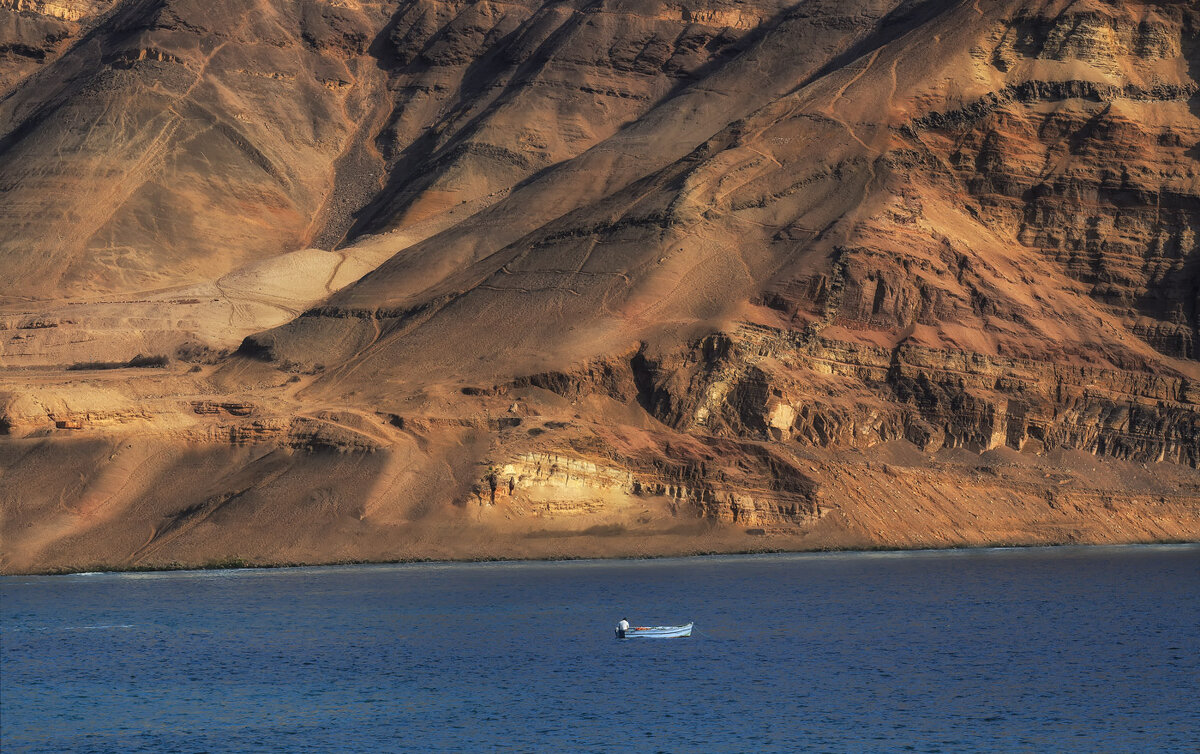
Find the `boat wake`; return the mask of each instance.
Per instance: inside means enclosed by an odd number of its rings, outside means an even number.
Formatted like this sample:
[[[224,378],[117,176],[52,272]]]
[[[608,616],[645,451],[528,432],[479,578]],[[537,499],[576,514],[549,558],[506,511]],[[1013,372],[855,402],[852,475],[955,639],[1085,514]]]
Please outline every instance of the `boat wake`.
[[[22,627],[7,629],[7,632],[45,632],[68,631],[99,630],[125,629],[135,627],[135,624],[99,624],[95,625],[71,626],[44,626]]]

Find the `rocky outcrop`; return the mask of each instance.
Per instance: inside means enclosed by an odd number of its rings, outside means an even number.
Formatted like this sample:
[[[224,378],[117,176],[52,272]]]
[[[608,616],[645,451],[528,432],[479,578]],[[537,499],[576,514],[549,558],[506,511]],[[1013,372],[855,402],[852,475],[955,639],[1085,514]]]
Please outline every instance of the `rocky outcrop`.
[[[817,485],[787,463],[752,445],[739,447],[731,444],[719,448],[725,452],[634,458],[606,458],[607,464],[553,452],[524,453],[498,467],[490,468],[473,492],[479,504],[504,505],[541,514],[562,515],[595,513],[613,505],[635,506],[641,498],[664,498],[673,514],[687,516],[696,512],[705,520],[726,524],[787,529],[819,517],[821,511],[816,502]],[[760,467],[757,475],[734,472],[726,465],[710,470],[709,465],[729,464],[737,455]]]
[[[0,9],[74,22],[89,17],[106,8],[109,4],[108,0],[3,0],[0,4]]]
[[[1169,462],[1194,467],[1200,466],[1200,405],[1194,381],[1182,376],[994,357],[901,344],[893,348],[867,347],[761,326],[743,325],[737,332],[707,337],[683,353],[650,359],[640,350],[631,359],[588,364],[576,372],[538,374],[512,384],[537,386],[575,400],[586,394],[602,394],[621,401],[635,401],[663,423],[683,431],[823,447],[867,447],[903,438],[930,452],[943,447],[985,451],[998,447],[1078,450],[1142,462]]]

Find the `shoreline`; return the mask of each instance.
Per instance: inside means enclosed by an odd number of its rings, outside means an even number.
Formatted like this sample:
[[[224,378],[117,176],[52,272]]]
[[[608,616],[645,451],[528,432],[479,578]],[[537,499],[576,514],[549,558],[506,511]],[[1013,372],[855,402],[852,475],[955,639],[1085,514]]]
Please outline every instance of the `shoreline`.
[[[494,557],[488,556],[453,558],[435,557],[419,557],[388,559],[352,559],[308,562],[269,561],[255,562],[239,557],[220,559],[201,564],[177,563],[115,567],[96,566],[72,566],[0,574],[0,579],[33,576],[56,576],[147,573],[158,574],[215,571],[261,570],[427,564],[527,563],[642,561],[732,556],[787,555],[834,553],[942,553],[955,551],[1014,550],[1083,548],[1112,548],[1174,546],[1182,547],[1200,546],[1200,539],[1165,538],[1145,541],[1084,543],[1078,542],[1027,542],[940,546],[872,546],[866,547],[832,546],[805,548],[750,548],[739,550],[711,550],[686,553],[598,556],[590,555],[551,557]]]

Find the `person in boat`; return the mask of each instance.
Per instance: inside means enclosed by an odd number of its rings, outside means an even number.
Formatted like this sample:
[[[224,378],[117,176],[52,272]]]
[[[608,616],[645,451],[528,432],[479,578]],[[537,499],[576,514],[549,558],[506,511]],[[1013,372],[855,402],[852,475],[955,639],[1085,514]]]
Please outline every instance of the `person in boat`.
[[[623,618],[617,625],[616,631],[618,638],[626,638],[626,631],[630,628],[630,624],[627,620]]]

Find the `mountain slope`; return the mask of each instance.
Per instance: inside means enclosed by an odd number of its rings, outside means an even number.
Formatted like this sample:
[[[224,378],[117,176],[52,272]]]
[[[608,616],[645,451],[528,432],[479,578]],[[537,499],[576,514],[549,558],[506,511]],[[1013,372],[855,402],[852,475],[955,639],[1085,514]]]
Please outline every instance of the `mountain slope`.
[[[274,562],[357,558],[592,555],[768,548],[1194,539],[1200,529],[1200,250],[1200,14],[1188,3],[1018,2],[589,3],[265,2],[251,8],[169,1],[117,3],[80,37],[16,84],[1,104],[0,170],[9,200],[0,211],[7,303],[3,478],[5,569],[202,561],[234,556]],[[168,356],[164,368],[72,369],[140,354]]]

